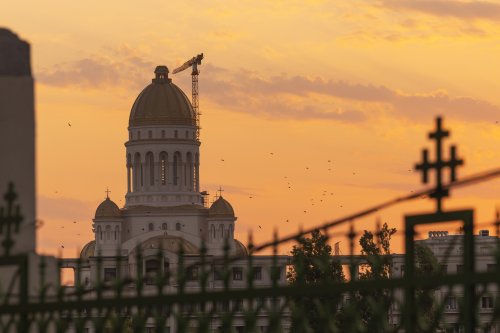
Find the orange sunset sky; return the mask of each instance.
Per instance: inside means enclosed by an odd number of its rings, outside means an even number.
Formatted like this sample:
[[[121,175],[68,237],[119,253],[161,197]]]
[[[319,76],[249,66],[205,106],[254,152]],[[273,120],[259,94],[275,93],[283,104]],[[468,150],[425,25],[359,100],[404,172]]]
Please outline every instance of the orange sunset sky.
[[[423,147],[431,147],[426,134],[434,128],[434,116],[443,114],[445,127],[452,130],[451,142],[458,144],[458,154],[466,160],[458,177],[500,166],[500,1],[431,0],[269,1],[152,1],[43,1],[0,1],[0,23],[31,43],[33,71],[36,83],[38,217],[45,222],[38,232],[38,250],[72,257],[92,236],[92,218],[109,185],[112,200],[123,207],[126,188],[125,148],[129,111],[136,97],[151,80],[155,65],[166,64],[171,70],[202,51],[205,56],[200,75],[201,141],[201,188],[214,194],[220,184],[224,189],[223,196],[231,202],[238,216],[236,236],[246,242],[248,230],[253,230],[256,242],[269,240],[275,227],[281,235],[319,224],[420,188],[420,175],[411,171]],[[454,191],[444,207],[476,207],[477,222],[490,222],[500,202],[500,179]],[[376,217],[400,229],[405,213],[431,210],[435,206],[427,200],[417,200],[356,221],[357,229],[372,228]],[[190,97],[191,85],[189,71],[170,77]],[[344,241],[340,249],[348,251]]]

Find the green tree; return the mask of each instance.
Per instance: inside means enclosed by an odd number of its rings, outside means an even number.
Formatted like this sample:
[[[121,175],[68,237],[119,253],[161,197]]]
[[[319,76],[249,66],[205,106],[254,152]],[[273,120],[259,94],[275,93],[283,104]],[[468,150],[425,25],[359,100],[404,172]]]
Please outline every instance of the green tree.
[[[328,243],[329,237],[317,230],[311,233],[310,237],[301,237],[291,251],[292,259],[292,267],[287,276],[289,283],[293,285],[316,285],[333,282],[345,282],[345,277],[341,265],[332,255],[332,248]],[[335,320],[342,297],[340,293],[332,296],[318,297],[299,297],[294,300],[294,309],[292,315],[292,332],[329,332],[332,325],[335,325]]]
[[[381,280],[390,278],[391,262],[392,264],[390,245],[391,238],[396,232],[396,228],[389,228],[386,222],[375,234],[365,229],[359,241],[361,248],[361,253],[365,256],[366,264],[362,265],[359,275],[359,280]],[[393,300],[390,290],[379,288],[373,288],[369,291],[365,291],[357,293],[356,300],[364,326],[371,332],[388,332],[388,321],[391,304]]]
[[[425,327],[417,327],[417,332],[423,332],[436,331],[439,326],[439,312],[437,311],[437,307],[435,294],[435,290],[431,288],[420,288],[415,291],[415,297],[417,318],[420,318],[419,322],[428,325]],[[420,278],[441,273],[441,271],[439,263],[433,252],[426,246],[419,243],[415,243],[415,272],[416,278]]]

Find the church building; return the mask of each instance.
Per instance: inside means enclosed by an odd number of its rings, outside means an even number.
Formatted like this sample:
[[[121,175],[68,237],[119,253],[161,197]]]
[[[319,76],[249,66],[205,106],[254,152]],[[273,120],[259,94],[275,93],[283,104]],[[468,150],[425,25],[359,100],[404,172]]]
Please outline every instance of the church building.
[[[229,250],[229,256],[240,258],[230,262],[230,288],[243,288],[247,287],[248,252],[245,246],[234,237],[237,219],[230,203],[221,195],[210,205],[206,204],[205,192],[200,192],[200,143],[195,112],[186,94],[168,78],[169,71],[166,66],[157,66],[151,84],[145,87],[133,104],[130,113],[125,159],[127,190],[124,207],[120,208],[109,196],[97,207],[93,221],[94,238],[83,247],[79,258],[61,260],[64,268],[74,268],[76,281],[91,289],[98,281],[111,282],[117,279],[127,278],[136,279],[141,273],[151,290],[156,290],[155,277],[164,273],[172,278],[165,284],[165,292],[177,293],[176,272],[179,260],[178,251],[182,246],[184,266],[190,266],[186,273],[186,289],[198,290],[199,286],[198,279],[201,268],[192,263],[199,262],[202,245],[207,249],[205,259],[209,264],[208,290],[223,290],[222,265],[225,245]],[[277,275],[279,284],[286,283],[286,272],[287,256],[252,256],[253,283],[257,287],[272,286],[271,272]],[[236,330],[243,328],[243,313],[245,304],[236,300],[222,305],[222,309],[241,312],[241,319],[236,314],[234,323]],[[172,332],[176,332],[174,320],[169,320],[167,325]],[[267,324],[265,315],[258,324],[263,330]],[[214,323],[214,330],[220,324]]]

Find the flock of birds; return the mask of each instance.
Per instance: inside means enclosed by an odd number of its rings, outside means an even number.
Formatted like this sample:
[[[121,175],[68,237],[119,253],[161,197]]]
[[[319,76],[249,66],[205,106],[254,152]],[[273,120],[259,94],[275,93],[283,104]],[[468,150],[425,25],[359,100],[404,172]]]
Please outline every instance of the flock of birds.
[[[290,181],[288,176],[283,176],[286,181],[288,189],[292,191],[292,184]],[[42,220],[36,220],[36,228],[41,228],[44,224]],[[332,164],[331,166],[332,160],[327,160],[328,166],[327,170],[332,172]],[[323,197],[327,196],[328,192],[329,192],[330,196],[333,196],[333,193],[323,189],[322,195]],[[314,198],[311,198],[310,201],[312,201],[311,205],[315,207]],[[255,198],[254,197],[253,193],[247,197],[251,199]],[[305,171],[310,171],[309,165],[305,167]],[[71,122],[67,122],[68,127],[72,127]],[[270,152],[271,157],[275,156],[274,152]],[[357,173],[353,170],[352,174],[354,177]],[[287,218],[284,222],[288,223],[291,221]],[[414,170],[408,168],[408,172],[413,172]],[[500,121],[496,120],[495,124],[500,124]],[[221,158],[220,161],[225,162],[225,158]],[[343,208],[343,204],[339,204],[339,208]],[[262,229],[262,225],[258,225],[258,229]],[[319,202],[324,202],[325,199],[320,199]],[[303,210],[303,213],[308,213],[308,210]],[[81,234],[77,232],[76,236],[81,236]],[[423,196],[422,199],[428,198],[427,196]],[[75,224],[78,222],[76,220],[72,222]],[[64,245],[61,245],[61,248],[65,249]],[[58,190],[54,192],[58,195]],[[61,226],[61,229],[64,229],[64,226]],[[410,192],[412,193],[415,191],[411,190]]]

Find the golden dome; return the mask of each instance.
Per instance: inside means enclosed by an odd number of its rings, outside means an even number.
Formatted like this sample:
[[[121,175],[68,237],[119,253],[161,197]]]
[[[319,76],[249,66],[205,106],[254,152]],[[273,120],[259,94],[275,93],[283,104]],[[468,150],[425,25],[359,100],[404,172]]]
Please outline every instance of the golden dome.
[[[188,98],[180,88],[171,82],[168,76],[168,70],[166,66],[158,66],[155,70],[156,77],[152,81],[139,95],[132,106],[129,122],[129,126],[160,125],[181,125],[196,126],[195,115],[191,103]]]
[[[235,216],[234,211],[230,203],[221,196],[210,206],[209,211],[209,216],[212,217],[234,217]]]
[[[121,217],[121,212],[118,206],[112,201],[111,201],[109,197],[107,197],[98,207],[95,214],[95,218],[117,217]]]
[[[85,245],[81,251],[80,256],[80,258],[85,260],[89,258],[89,257],[93,257],[95,252],[95,240],[93,240],[91,241]]]

